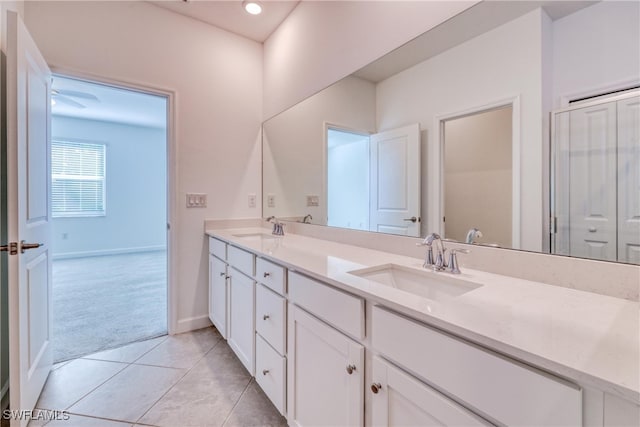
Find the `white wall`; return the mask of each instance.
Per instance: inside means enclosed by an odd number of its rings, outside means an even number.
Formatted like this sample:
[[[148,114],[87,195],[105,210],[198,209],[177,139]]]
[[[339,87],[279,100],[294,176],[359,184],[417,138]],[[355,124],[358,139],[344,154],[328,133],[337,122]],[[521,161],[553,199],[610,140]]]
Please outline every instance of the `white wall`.
[[[307,214],[313,215],[313,224],[326,224],[326,203],[324,194],[325,122],[340,127],[347,127],[355,131],[370,132],[375,131],[375,88],[372,83],[355,77],[350,77],[342,80],[319,94],[300,103],[281,114],[267,121],[264,128],[264,178],[263,188],[265,189],[263,213],[265,217],[273,215],[277,217],[302,217]],[[307,207],[306,202],[306,195],[318,195],[320,199],[319,207]],[[275,194],[276,206],[270,209],[267,205],[267,194]]]
[[[52,220],[53,230],[52,250],[55,257],[68,257],[131,252],[135,251],[165,249],[166,242],[166,129],[146,127],[118,123],[54,116],[52,120],[52,139],[64,141],[97,142],[106,144],[106,164],[105,183],[106,215],[97,217],[59,217]]]
[[[176,217],[172,224],[171,236],[175,239],[176,259],[172,275],[176,279],[176,324],[170,324],[170,330],[176,332],[207,325],[207,283],[208,269],[206,240],[202,231],[205,218],[260,217],[260,208],[248,209],[247,193],[257,193],[259,207],[261,190],[260,126],[262,118],[262,46],[255,42],[144,2],[30,2],[25,4],[26,24],[49,64],[58,70],[90,75],[175,92],[174,115],[175,153],[169,167],[174,176]],[[185,209],[186,192],[207,193],[208,208]]]
[[[553,22],[553,95],[553,105],[556,109],[561,106],[561,97],[582,97],[640,84],[640,1],[603,1]]]
[[[476,1],[302,1],[264,44],[264,108],[265,118],[269,118],[355,71],[476,3]]]
[[[543,226],[543,186],[542,169],[546,159],[543,155],[541,52],[542,35],[541,29],[544,12],[538,9],[427,60],[378,84],[376,108],[378,131],[383,131],[418,122],[422,131],[424,153],[422,161],[422,188],[429,190],[422,200],[422,215],[428,218],[423,223],[422,235],[438,228],[439,216],[434,213],[433,207],[439,205],[436,189],[437,183],[433,176],[435,168],[438,163],[436,117],[462,112],[518,96],[520,97],[521,177],[521,248],[537,251],[542,250]]]

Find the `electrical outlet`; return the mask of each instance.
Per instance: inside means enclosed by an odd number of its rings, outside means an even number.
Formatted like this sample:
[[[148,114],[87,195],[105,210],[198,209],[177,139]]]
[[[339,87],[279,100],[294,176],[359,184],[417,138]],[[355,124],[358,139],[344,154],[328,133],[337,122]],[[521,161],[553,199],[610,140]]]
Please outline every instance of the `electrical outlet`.
[[[207,203],[207,198],[206,194],[196,193],[187,193],[186,198],[186,208],[201,208],[206,207]]]
[[[268,194],[267,197],[267,207],[271,208],[275,208],[276,203],[275,196],[274,194]]]
[[[307,198],[307,207],[318,207],[319,205],[319,196],[315,195],[307,195],[306,200]]]
[[[256,195],[255,193],[252,193],[248,194],[248,207],[251,208],[255,208],[256,206]]]

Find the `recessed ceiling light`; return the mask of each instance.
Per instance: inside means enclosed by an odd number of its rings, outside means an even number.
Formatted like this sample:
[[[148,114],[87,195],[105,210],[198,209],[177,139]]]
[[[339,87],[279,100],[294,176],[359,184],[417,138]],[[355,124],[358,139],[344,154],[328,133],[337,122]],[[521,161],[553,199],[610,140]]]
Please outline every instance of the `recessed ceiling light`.
[[[253,1],[244,1],[243,4],[244,9],[250,14],[255,15],[259,15],[262,11],[262,7],[260,3]]]

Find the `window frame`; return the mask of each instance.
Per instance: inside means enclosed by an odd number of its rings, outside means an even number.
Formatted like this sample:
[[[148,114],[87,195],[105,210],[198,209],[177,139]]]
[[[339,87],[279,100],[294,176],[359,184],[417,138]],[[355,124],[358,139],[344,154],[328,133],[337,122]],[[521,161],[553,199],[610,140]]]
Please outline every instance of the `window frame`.
[[[68,138],[52,138],[51,141],[51,196],[51,218],[82,218],[105,217],[107,212],[106,198],[107,152],[107,146],[106,142],[96,141],[80,140]],[[65,144],[79,146],[85,145],[90,146],[100,146],[102,149],[102,177],[87,175],[70,175],[54,174],[53,161],[53,145],[56,144]],[[54,212],[53,189],[53,184],[55,180],[74,181],[102,181],[102,210],[84,211],[79,210]]]

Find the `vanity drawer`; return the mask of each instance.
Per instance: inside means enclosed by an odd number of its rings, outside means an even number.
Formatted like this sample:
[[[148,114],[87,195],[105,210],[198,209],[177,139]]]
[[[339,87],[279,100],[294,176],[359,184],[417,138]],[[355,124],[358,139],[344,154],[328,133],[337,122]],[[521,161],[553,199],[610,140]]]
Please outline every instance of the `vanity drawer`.
[[[229,264],[238,270],[248,275],[253,277],[254,273],[255,263],[254,264],[255,255],[251,253],[233,246],[229,245],[227,249],[227,260]]]
[[[363,299],[339,290],[294,272],[289,271],[288,275],[289,293],[289,300],[297,305],[306,309],[316,316],[328,322],[354,338],[361,339],[365,337],[364,309],[365,304]]]
[[[227,256],[227,244],[222,241],[212,237],[209,237],[209,252],[218,258],[222,260],[226,260]]]
[[[281,295],[285,295],[285,284],[286,272],[285,268],[261,258],[256,258],[256,279],[260,282],[274,291]]]
[[[469,343],[460,340],[418,322],[375,306],[372,313],[372,346],[387,358],[403,366],[437,387],[504,425],[573,426],[582,425],[582,392],[579,387],[565,381]]]
[[[285,411],[286,391],[285,387],[286,359],[275,351],[260,335],[256,335],[256,370],[255,377],[258,384],[273,403],[281,414],[285,416]]]
[[[276,350],[283,355],[285,354],[285,345],[286,309],[286,300],[263,285],[258,285],[256,292],[256,331]]]

